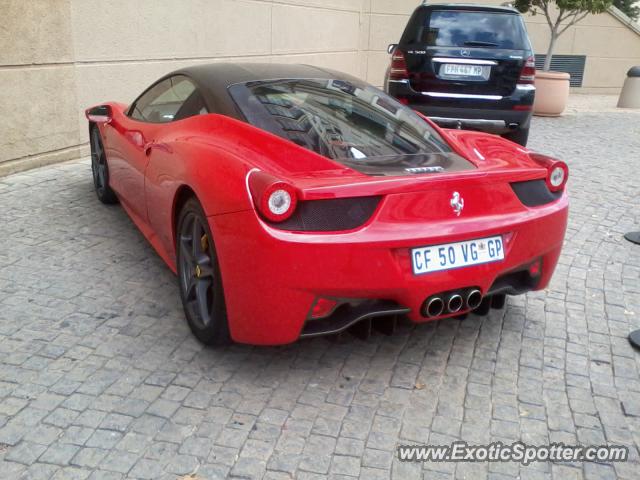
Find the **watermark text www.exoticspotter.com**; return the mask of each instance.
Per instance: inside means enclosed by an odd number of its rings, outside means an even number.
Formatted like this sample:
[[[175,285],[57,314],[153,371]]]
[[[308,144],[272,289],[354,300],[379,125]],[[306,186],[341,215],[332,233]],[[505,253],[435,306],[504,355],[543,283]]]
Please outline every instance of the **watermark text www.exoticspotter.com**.
[[[578,461],[589,462],[623,462],[628,460],[629,451],[627,447],[618,445],[582,446],[559,443],[536,446],[518,442],[507,444],[496,442],[486,445],[471,445],[461,440],[448,445],[411,445],[399,446],[397,450],[399,460],[410,462],[518,462],[525,465],[535,462],[574,462]]]

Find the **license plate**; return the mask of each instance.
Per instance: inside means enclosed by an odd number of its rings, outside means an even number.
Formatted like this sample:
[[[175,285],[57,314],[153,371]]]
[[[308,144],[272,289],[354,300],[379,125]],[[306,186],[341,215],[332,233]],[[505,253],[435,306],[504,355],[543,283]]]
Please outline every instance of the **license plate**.
[[[476,265],[499,261],[504,259],[504,249],[501,235],[487,238],[416,248],[411,250],[413,273],[417,275],[422,274]]]
[[[491,67],[485,67],[476,65],[454,64],[444,64],[442,68],[440,73],[447,76],[468,77],[479,77],[488,78],[488,71]],[[485,73],[485,69],[487,70]]]

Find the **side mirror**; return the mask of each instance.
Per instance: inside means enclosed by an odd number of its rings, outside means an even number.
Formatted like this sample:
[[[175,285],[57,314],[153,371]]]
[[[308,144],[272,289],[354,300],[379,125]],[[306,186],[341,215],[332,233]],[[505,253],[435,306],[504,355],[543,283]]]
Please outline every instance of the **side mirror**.
[[[389,44],[387,50],[388,53],[391,54],[393,53],[398,46],[398,44]]]
[[[85,113],[86,116],[89,121],[97,123],[110,123],[112,119],[112,111],[110,105],[99,105],[86,110]]]

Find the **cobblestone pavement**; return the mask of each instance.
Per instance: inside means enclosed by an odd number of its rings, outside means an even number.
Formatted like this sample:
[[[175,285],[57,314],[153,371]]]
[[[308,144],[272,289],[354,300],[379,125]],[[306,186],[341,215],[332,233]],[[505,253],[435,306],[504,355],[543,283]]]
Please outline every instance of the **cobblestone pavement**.
[[[431,478],[508,479],[638,478],[640,467],[640,353],[633,351],[625,337],[631,328],[640,328],[640,248],[620,239],[624,231],[640,229],[640,115],[629,113],[572,115],[558,119],[535,119],[531,147],[566,159],[571,166],[572,211],[566,246],[550,289],[508,300],[507,308],[482,319],[472,315],[465,321],[450,320],[417,327],[404,326],[392,337],[374,335],[368,342],[349,338],[343,343],[319,339],[276,348],[232,346],[222,350],[203,348],[191,335],[184,321],[175,280],[120,208],[100,205],[92,191],[88,161],[60,165],[0,179],[0,478],[69,479],[262,477],[267,478]],[[447,444],[458,438],[478,444],[500,439],[505,442],[588,444],[616,443],[630,446],[631,462],[612,465],[536,463],[526,467],[513,463],[401,463],[393,458],[396,444],[419,443]]]

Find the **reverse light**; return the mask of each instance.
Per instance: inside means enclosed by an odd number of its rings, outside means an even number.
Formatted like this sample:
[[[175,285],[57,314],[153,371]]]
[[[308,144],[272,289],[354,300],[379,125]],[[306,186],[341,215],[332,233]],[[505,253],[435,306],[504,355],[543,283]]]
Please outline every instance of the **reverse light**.
[[[274,215],[282,215],[289,211],[292,202],[292,198],[290,193],[285,189],[279,189],[274,191],[269,195],[268,202],[268,208],[270,213]]]
[[[559,165],[555,165],[549,174],[549,182],[551,186],[556,189],[560,189],[565,183],[566,172],[564,167]]]
[[[268,220],[272,222],[282,222],[290,218],[296,208],[298,199],[296,190],[293,186],[286,182],[278,179],[264,172],[253,172],[249,178],[249,187],[253,201],[259,213]]]
[[[403,52],[396,48],[392,56],[389,77],[390,80],[405,80],[409,78],[409,74],[407,69],[406,60]]]
[[[567,182],[569,174],[568,167],[565,162],[540,154],[533,153],[529,156],[538,163],[546,168],[547,170],[546,184],[550,191],[555,192],[563,190]]]
[[[520,76],[518,80],[518,84],[533,84],[535,79],[535,60],[534,56],[529,56],[526,60],[521,71]]]

